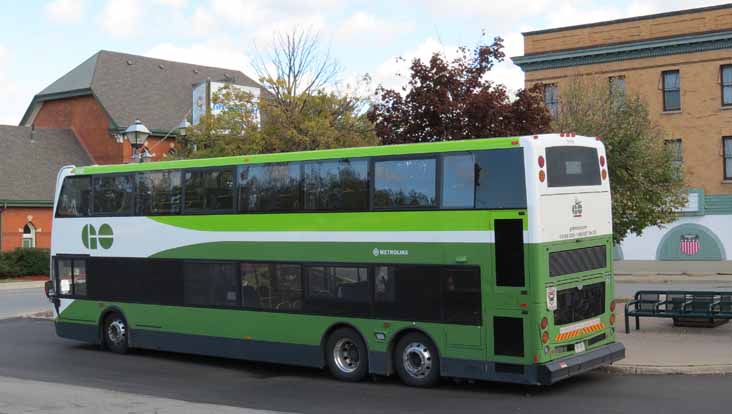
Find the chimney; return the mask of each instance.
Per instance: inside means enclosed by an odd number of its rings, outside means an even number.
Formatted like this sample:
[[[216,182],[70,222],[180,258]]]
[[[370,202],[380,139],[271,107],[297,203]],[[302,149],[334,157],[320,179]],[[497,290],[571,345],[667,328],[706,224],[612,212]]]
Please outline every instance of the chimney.
[[[35,126],[33,125],[31,125],[30,139],[31,143],[34,143],[35,141]]]

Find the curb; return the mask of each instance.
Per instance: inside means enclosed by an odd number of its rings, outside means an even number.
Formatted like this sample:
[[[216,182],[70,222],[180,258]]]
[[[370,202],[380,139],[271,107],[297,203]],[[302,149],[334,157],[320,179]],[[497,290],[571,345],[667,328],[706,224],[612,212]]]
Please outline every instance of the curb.
[[[688,365],[662,366],[664,365],[626,365],[618,364],[605,367],[604,371],[610,374],[621,375],[713,375],[728,375],[732,374],[732,364]]]
[[[21,314],[16,317],[30,319],[54,320],[54,316],[53,311],[48,310],[50,311],[35,312],[37,313]]]

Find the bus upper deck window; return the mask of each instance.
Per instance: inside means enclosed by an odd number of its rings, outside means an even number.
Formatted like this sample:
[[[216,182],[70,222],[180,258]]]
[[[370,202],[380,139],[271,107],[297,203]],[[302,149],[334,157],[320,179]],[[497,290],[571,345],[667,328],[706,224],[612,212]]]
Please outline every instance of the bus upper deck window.
[[[64,179],[60,195],[57,205],[56,217],[84,217],[89,216],[90,210],[91,182],[90,176],[79,176],[75,177],[68,177]]]

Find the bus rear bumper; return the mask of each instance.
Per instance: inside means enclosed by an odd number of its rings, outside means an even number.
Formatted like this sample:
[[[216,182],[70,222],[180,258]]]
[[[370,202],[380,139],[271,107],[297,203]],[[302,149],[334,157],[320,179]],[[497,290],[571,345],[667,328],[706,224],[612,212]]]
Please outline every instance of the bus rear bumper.
[[[600,367],[609,365],[626,357],[624,344],[615,342],[590,351],[538,365],[537,376],[538,383],[542,385],[549,385],[573,376],[575,376]]]

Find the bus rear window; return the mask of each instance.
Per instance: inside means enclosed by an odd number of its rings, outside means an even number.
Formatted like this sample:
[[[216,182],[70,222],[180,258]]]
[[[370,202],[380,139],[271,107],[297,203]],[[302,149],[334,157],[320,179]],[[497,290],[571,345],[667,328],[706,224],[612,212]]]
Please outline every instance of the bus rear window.
[[[561,187],[584,186],[601,185],[601,179],[597,151],[595,148],[571,146],[559,146],[555,147],[548,147],[546,150],[548,181],[548,187]]]

